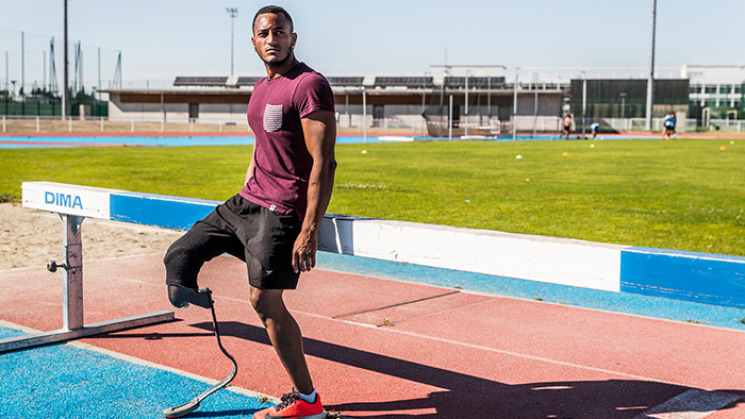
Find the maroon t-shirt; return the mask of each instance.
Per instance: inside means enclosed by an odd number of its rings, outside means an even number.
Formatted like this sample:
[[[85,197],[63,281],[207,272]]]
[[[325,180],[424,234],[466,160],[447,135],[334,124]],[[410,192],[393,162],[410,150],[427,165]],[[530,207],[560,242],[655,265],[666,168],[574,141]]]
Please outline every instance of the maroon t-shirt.
[[[282,213],[296,212],[301,221],[304,217],[307,204],[307,188],[313,160],[307,149],[300,119],[317,110],[334,111],[334,97],[328,81],[321,75],[303,63],[299,63],[284,75],[270,80],[265,77],[256,83],[249,102],[247,112],[248,123],[255,136],[254,149],[255,168],[253,176],[240,192],[241,196],[257,204]]]

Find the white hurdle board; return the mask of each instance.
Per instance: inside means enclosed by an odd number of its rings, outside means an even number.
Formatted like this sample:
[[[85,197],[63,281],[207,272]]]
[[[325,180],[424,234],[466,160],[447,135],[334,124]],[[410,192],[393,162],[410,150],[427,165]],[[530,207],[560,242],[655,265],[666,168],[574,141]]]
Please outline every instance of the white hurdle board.
[[[47,268],[54,272],[57,268],[62,269],[63,329],[15,337],[0,340],[0,353],[20,349],[76,339],[88,336],[134,328],[174,320],[173,311],[161,311],[84,325],[81,225],[85,217],[104,219],[111,219],[110,202],[111,190],[106,189],[46,182],[25,182],[23,186],[23,206],[36,209],[58,213],[63,221],[63,237],[62,264],[50,263]]]

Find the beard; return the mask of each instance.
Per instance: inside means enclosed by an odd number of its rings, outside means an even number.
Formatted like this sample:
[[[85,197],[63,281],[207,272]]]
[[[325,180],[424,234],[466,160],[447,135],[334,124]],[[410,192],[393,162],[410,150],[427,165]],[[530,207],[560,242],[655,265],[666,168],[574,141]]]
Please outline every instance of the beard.
[[[265,63],[265,65],[271,68],[277,68],[287,63],[293,59],[292,48],[290,50],[285,57],[279,60],[274,60],[270,61],[266,60],[263,56],[260,55],[261,60]]]

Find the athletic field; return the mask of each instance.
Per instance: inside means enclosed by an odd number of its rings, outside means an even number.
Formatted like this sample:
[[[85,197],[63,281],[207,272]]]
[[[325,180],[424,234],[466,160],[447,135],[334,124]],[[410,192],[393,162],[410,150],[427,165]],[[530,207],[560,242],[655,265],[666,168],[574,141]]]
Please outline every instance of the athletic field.
[[[745,256],[745,139],[735,138],[658,140],[652,139],[589,141],[453,141],[375,142],[337,145],[338,166],[334,194],[328,211],[334,213],[519,233],[582,239],[597,242]],[[0,150],[0,196],[4,200],[19,200],[22,181],[50,181],[217,200],[225,200],[239,189],[250,153],[250,144],[214,147],[106,147],[19,149]]]

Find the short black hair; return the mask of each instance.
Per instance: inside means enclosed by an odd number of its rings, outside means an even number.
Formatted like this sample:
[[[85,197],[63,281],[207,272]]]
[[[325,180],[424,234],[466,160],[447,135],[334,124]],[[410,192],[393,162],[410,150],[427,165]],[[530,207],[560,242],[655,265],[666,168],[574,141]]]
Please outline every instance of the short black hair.
[[[280,6],[273,5],[265,6],[258,10],[254,17],[252,24],[252,34],[254,31],[255,23],[259,15],[266,14],[282,14],[287,19],[290,24],[290,31],[294,33],[294,24],[292,19],[289,13],[285,9]]]

